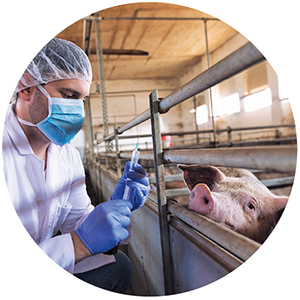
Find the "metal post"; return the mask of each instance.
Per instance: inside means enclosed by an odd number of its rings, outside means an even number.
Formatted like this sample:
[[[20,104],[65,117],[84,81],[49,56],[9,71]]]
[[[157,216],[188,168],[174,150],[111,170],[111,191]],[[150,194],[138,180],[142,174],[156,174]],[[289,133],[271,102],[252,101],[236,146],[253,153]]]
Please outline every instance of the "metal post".
[[[229,125],[227,128],[228,140],[228,142],[231,146],[232,144],[232,129]]]
[[[85,107],[84,105],[85,113],[85,135],[86,143],[88,144],[89,156],[90,156],[89,159],[92,160],[94,155],[93,134],[92,124],[91,115],[90,102],[90,98],[88,97],[85,102]]]
[[[154,161],[156,181],[157,197],[158,208],[159,216],[160,234],[162,255],[162,259],[164,276],[164,280],[165,294],[169,295],[173,294],[173,280],[171,258],[170,249],[169,226],[167,216],[167,207],[165,191],[164,173],[164,169],[162,157],[163,156],[159,117],[158,104],[158,96],[157,89],[150,94],[150,101],[151,123],[152,133],[153,147]]]
[[[211,112],[212,123],[213,131],[214,145],[212,146],[216,147],[216,131],[214,118],[213,105],[212,93],[212,89],[210,87],[209,91],[208,96],[209,94],[209,100]],[[204,20],[205,33],[206,45],[206,52],[207,60],[208,70],[210,67],[210,59],[208,43],[207,25],[207,20]]]
[[[96,26],[96,32],[97,52],[98,62],[99,72],[100,88],[101,92],[102,108],[103,120],[104,138],[109,135],[109,131],[108,116],[107,107],[106,92],[105,81],[104,68],[103,53],[102,40],[101,33],[100,18],[98,18],[98,14],[97,13]],[[107,141],[106,143],[105,141],[106,148],[106,152],[112,152],[112,145],[111,141]]]
[[[196,136],[197,146],[199,143],[199,136],[198,131],[197,116],[197,112],[196,114],[197,109],[196,100],[196,96],[193,97],[193,102],[195,113],[195,125],[197,133]]]
[[[115,137],[115,144],[116,160],[116,164],[118,177],[119,179],[122,175],[121,170],[121,163],[119,147],[118,129],[118,128],[117,124],[114,125]]]
[[[93,20],[90,19],[90,20],[85,19],[84,21],[83,32],[83,49],[87,55],[88,57],[90,53],[91,36],[92,32],[92,26]]]

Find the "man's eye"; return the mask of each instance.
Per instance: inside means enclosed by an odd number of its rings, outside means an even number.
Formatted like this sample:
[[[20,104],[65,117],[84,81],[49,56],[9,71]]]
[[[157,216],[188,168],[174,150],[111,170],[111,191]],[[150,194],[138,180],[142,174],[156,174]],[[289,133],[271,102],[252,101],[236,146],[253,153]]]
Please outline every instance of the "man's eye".
[[[63,98],[68,99],[72,99],[73,97],[73,95],[68,95],[64,93],[62,93]]]

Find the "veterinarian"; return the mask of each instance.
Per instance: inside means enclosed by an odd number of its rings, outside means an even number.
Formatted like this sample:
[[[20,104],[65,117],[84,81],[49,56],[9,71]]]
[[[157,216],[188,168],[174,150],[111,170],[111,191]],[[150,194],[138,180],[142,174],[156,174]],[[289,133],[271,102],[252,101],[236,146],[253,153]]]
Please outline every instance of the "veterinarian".
[[[81,129],[84,118],[84,99],[88,96],[92,77],[91,65],[85,53],[76,45],[67,41],[54,38],[36,55],[23,74],[13,94],[14,102],[9,106],[5,122],[3,140],[3,159],[6,182],[14,206],[23,224],[32,238],[47,255],[63,268],[81,279],[99,287],[116,292],[123,292],[129,287],[132,276],[132,264],[128,257],[119,250],[114,256],[103,254],[128,237],[129,233],[126,229],[130,224],[129,217],[132,211],[141,207],[147,199],[149,191],[149,182],[144,170],[140,165],[136,166],[134,172],[130,172],[132,194],[129,201],[122,200],[125,183],[123,176],[119,181],[110,200],[93,207],[86,191],[84,170],[78,151],[68,143]],[[124,174],[126,179],[130,164],[126,164]]]

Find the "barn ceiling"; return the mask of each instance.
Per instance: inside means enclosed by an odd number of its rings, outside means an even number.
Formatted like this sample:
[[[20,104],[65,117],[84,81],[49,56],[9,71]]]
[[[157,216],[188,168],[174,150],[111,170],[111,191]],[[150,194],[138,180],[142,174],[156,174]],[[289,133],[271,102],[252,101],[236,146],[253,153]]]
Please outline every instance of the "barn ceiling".
[[[205,29],[203,18],[207,18],[207,31],[209,51],[213,52],[238,33],[233,28],[209,15],[199,11],[181,6],[158,3],[135,3],[115,7],[100,11],[97,15],[101,17],[100,21],[102,42],[104,53],[112,52],[123,53],[129,50],[129,54],[104,54],[104,71],[106,80],[133,79],[175,78],[183,74],[192,66],[199,62],[206,52]],[[83,18],[62,31],[57,37],[72,41],[84,49],[84,26],[85,22]],[[96,22],[93,20],[90,41],[90,48],[89,57],[93,66],[94,80],[99,81],[98,62],[96,52]],[[132,53],[140,51],[148,53],[148,55],[132,55]],[[90,19],[95,18],[98,13],[94,13]]]

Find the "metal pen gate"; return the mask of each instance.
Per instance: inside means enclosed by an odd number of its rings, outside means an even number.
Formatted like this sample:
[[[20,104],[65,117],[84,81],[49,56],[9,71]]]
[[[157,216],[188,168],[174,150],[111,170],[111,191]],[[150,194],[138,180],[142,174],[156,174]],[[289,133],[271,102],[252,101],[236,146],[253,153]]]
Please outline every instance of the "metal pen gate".
[[[102,143],[115,139],[115,153],[105,153],[105,167],[101,163],[103,155],[93,153],[93,147],[89,147],[86,161],[96,193],[104,199],[108,199],[116,182],[121,175],[121,159],[130,159],[131,153],[119,151],[118,142],[118,135],[151,118],[153,151],[141,151],[140,159],[154,161],[157,193],[150,192],[149,198],[143,208],[132,217],[138,236],[133,242],[132,248],[136,247],[142,253],[150,254],[146,267],[144,255],[138,262],[143,273],[150,269],[145,285],[149,295],[167,295],[185,291],[190,287],[199,287],[209,283],[204,281],[199,283],[194,277],[194,285],[183,285],[179,282],[185,279],[186,267],[180,260],[187,256],[180,247],[174,247],[177,242],[183,240],[200,250],[199,255],[202,259],[204,253],[208,258],[208,267],[215,268],[220,265],[223,271],[215,270],[220,275],[212,276],[212,281],[220,278],[240,265],[246,260],[259,248],[260,244],[215,223],[171,201],[167,203],[165,189],[164,165],[170,163],[201,164],[208,164],[227,167],[236,167],[283,172],[295,172],[296,160],[296,146],[292,145],[285,146],[237,147],[223,149],[163,150],[161,136],[159,120],[159,114],[167,113],[172,107],[198,94],[262,61],[265,59],[261,54],[252,44],[248,43],[202,73],[162,100],[159,100],[157,89],[149,95],[149,108],[120,129],[116,127],[114,132],[105,138]],[[159,238],[160,249],[146,249],[148,242],[156,239]],[[110,158],[116,158],[117,172],[108,170],[108,162]],[[163,273],[163,282],[155,282],[155,279],[161,281],[160,269]],[[195,277],[200,276],[199,271],[195,270]],[[133,248],[130,253],[136,255]],[[196,259],[192,257],[191,261],[195,263]],[[85,115],[90,119],[90,112]],[[140,247],[143,242],[145,248]],[[151,230],[146,226],[152,226]]]

